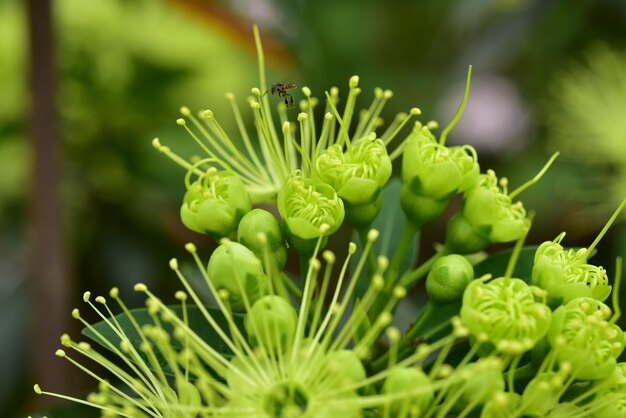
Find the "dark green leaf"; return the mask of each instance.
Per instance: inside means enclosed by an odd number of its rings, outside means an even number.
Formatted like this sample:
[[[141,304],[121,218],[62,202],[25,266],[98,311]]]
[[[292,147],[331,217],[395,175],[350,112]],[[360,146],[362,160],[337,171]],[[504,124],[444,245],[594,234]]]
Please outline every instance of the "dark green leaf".
[[[475,276],[479,277],[486,274],[491,274],[493,278],[500,277],[504,275],[512,253],[513,249],[508,249],[491,255],[487,258],[474,266]],[[538,246],[527,246],[522,248],[512,276],[523,280],[529,282],[531,276],[535,253]]]
[[[214,349],[226,357],[232,357],[232,353],[228,347],[213,329],[197,306],[191,305],[187,306],[189,327],[203,340],[207,342]],[[102,321],[83,329],[82,333],[104,347],[110,350],[110,343],[119,348],[120,338],[106,322]],[[127,315],[123,313],[115,316],[117,321],[131,343],[141,355],[146,364],[150,364],[139,349],[142,339]],[[154,325],[154,321],[146,308],[130,310],[131,314],[140,327],[144,325]],[[205,308],[218,324],[227,334],[229,329],[226,319],[218,308]],[[164,330],[171,336],[170,343],[177,350],[183,349],[182,344],[173,335],[173,326],[160,320]],[[172,374],[171,369],[162,355],[155,349],[157,359],[166,374]],[[243,324],[244,315],[236,313],[234,319],[241,332],[245,335]],[[181,305],[168,306],[178,317],[183,318]]]
[[[380,213],[374,221],[371,227],[379,231],[381,235],[374,244],[374,252],[375,256],[384,255],[391,260],[395,253],[401,236],[405,228],[406,220],[400,204],[400,193],[402,185],[401,179],[393,178],[383,189],[381,193],[382,201]],[[410,246],[403,256],[399,271],[399,276],[414,266],[418,255],[419,232],[412,241]],[[356,297],[362,297],[368,287],[369,283],[365,279],[360,279],[356,291]],[[352,257],[350,265],[351,271],[354,271],[357,263],[361,256],[362,252],[363,242],[358,248],[356,254]],[[353,242],[359,242],[358,232],[354,231],[353,238]]]

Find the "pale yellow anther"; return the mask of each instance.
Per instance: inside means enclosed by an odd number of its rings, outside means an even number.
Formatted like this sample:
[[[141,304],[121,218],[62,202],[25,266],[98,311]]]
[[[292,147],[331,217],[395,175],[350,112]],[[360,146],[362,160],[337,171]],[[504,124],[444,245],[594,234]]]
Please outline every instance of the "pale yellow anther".
[[[305,85],[302,89],[301,88],[302,92],[306,97],[310,97],[311,95],[311,89],[306,86]]]
[[[199,115],[200,117],[208,120],[213,119],[213,112],[210,110],[204,110],[199,113]]]
[[[368,232],[367,236],[367,240],[370,242],[374,242],[375,241],[379,238],[380,234],[378,230],[374,229],[370,229]]]
[[[327,112],[324,116],[325,119],[330,121],[331,120],[334,118],[333,114],[329,112]]]
[[[83,293],[83,300],[84,302],[88,302],[90,298],[91,292],[87,291]]]
[[[61,358],[65,357],[66,354],[64,350],[60,349],[57,349],[55,352],[55,354],[56,356]]]
[[[356,88],[357,88],[359,81],[359,76],[355,75],[349,79],[349,86],[351,89]]]
[[[227,92],[226,94],[225,92],[225,98],[231,101],[233,101],[235,99],[235,95],[231,92]]]
[[[260,96],[262,94],[260,89],[256,87],[255,87],[251,89],[251,93],[256,96]]]
[[[186,243],[184,247],[189,253],[195,253],[197,249],[195,245],[196,244],[190,243]]]
[[[301,122],[305,120],[308,119],[308,114],[302,112],[298,114],[297,119],[300,123]]]
[[[179,266],[178,267],[178,262],[176,258],[172,258],[169,262],[169,267],[173,270],[177,270]]]
[[[72,317],[76,319],[80,318],[80,313],[78,309],[76,308],[74,308],[71,313]]]
[[[39,385],[37,384],[36,383],[33,387],[35,393],[39,395],[43,394],[42,393],[42,391]]]
[[[133,289],[138,292],[143,292],[147,291],[147,287],[145,284],[141,283],[138,283],[134,285]]]
[[[419,115],[423,114],[422,113],[421,109],[417,108],[418,107],[414,107],[410,109],[410,114],[415,116]]]
[[[102,305],[106,304],[106,300],[103,296],[99,296],[98,297],[97,296],[95,300],[97,303],[104,304]]]
[[[389,99],[393,97],[393,91],[392,91],[388,89],[384,91],[384,97],[385,99]]]
[[[255,101],[251,101],[250,103],[250,107],[254,110],[256,110],[260,109],[260,105],[259,102]]]
[[[178,118],[176,121],[176,123],[180,126],[185,126],[186,124],[186,123],[185,119],[181,118]]]
[[[180,112],[183,116],[188,117],[191,115],[191,112],[189,108],[185,106],[183,106],[180,108]]]
[[[175,298],[178,300],[183,301],[187,300],[187,295],[185,292],[178,290],[175,294]]]
[[[158,137],[155,137],[152,141],[152,143],[153,147],[157,149],[157,150],[161,148],[162,146]]]
[[[320,225],[319,230],[322,235],[323,235],[330,229],[330,225],[326,223],[324,223]]]
[[[357,249],[357,245],[353,242],[350,242],[348,248],[348,252],[349,254],[353,254],[355,253]]]
[[[117,287],[113,287],[109,292],[110,297],[114,299],[117,299],[119,296],[119,289]]]
[[[334,263],[336,258],[334,253],[333,252],[329,250],[325,250],[322,254],[322,255],[324,259],[328,264],[332,264]]]

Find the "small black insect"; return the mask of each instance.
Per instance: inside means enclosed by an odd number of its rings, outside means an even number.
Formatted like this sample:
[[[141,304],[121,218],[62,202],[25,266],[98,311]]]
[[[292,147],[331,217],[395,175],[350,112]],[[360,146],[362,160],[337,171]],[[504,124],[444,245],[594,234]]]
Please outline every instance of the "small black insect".
[[[273,84],[269,90],[272,95],[277,95],[283,98],[284,102],[287,107],[293,107],[294,101],[293,96],[287,92],[295,89],[298,87],[292,83],[285,84],[281,83],[276,83],[278,84]],[[266,91],[263,95],[265,95],[268,91]]]

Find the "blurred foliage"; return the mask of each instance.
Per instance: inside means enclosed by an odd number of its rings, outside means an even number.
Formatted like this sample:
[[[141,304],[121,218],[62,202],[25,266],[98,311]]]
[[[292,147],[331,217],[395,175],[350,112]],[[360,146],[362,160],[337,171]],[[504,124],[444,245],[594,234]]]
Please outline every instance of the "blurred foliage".
[[[214,24],[226,14],[246,28],[257,21],[264,36],[272,36],[287,44],[296,64],[292,68],[268,59],[269,82],[290,82],[309,86],[318,97],[333,84],[344,88],[350,75],[360,74],[364,103],[376,85],[396,91],[396,96],[382,115],[388,121],[397,113],[418,105],[424,112],[423,121],[435,117],[443,126],[449,120],[460,92],[468,64],[474,64],[475,96],[470,95],[468,109],[479,108],[478,114],[501,120],[498,112],[507,102],[479,98],[480,81],[500,80],[509,86],[519,106],[512,118],[526,117],[525,126],[517,135],[505,136],[508,126],[502,123],[494,134],[509,141],[493,153],[481,149],[481,163],[509,176],[513,186],[530,178],[547,159],[546,145],[553,137],[564,154],[547,176],[523,196],[526,206],[538,212],[530,241],[551,239],[563,229],[588,245],[591,226],[605,222],[602,212],[584,212],[590,218],[563,218],[565,204],[579,210],[594,203],[567,194],[572,189],[596,189],[590,174],[605,171],[615,177],[618,155],[624,156],[623,117],[626,99],[610,86],[624,82],[626,59],[621,52],[626,48],[626,3],[622,0],[476,0],[471,2],[392,0],[323,0],[294,2],[289,0],[160,0],[55,0],[55,49],[60,134],[62,145],[64,219],[77,290],[103,290],[114,285],[126,290],[136,280],[146,281],[152,288],[167,287],[167,259],[182,252],[181,242],[201,239],[183,230],[176,214],[182,193],[182,171],[153,150],[149,141],[157,135],[184,153],[193,153],[193,144],[174,122],[182,103],[194,110],[210,107],[228,132],[235,123],[223,94],[232,90],[241,104],[256,80],[255,57],[235,43],[232,26]],[[30,152],[26,126],[28,44],[24,6],[20,0],[5,0],[0,3],[0,232],[21,245],[27,211]],[[468,142],[463,125],[471,120],[466,116],[449,138],[454,143]],[[616,196],[626,188],[623,177],[596,197],[606,202],[606,192]],[[582,175],[578,165],[591,154],[599,157]],[[599,139],[603,139],[604,154],[591,153]],[[11,278],[21,283],[24,273],[16,269]],[[10,253],[0,254],[0,266],[7,264]],[[179,5],[194,4],[193,14]],[[626,249],[624,234],[615,238]],[[0,320],[16,321],[15,315]],[[607,112],[602,106],[616,106]]]

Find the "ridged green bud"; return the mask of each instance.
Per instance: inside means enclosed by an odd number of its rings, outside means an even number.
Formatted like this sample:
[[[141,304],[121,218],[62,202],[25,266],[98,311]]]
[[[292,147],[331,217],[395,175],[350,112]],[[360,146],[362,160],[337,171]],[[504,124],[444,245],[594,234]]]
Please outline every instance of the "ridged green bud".
[[[438,304],[445,304],[461,300],[466,287],[474,278],[474,272],[473,267],[469,261],[461,255],[451,254],[440,258],[434,263],[426,279],[426,289],[430,302]]]
[[[208,268],[208,275],[218,291],[223,290],[228,291],[228,300],[233,310],[240,312],[245,310],[244,294],[250,306],[268,291],[268,279],[263,270],[262,264],[252,251],[241,244],[234,242],[225,242],[216,248],[209,259]]]
[[[488,238],[478,233],[464,217],[459,213],[449,218],[446,230],[445,248],[452,252],[460,254],[470,254],[478,252],[486,248],[490,243]]]
[[[354,141],[344,153],[342,145],[336,144],[329,147],[321,153],[315,161],[315,168],[316,176],[336,190],[338,195],[344,202],[346,209],[346,219],[354,226],[367,226],[375,219],[380,208],[379,196],[382,188],[390,178],[392,171],[392,165],[383,141],[372,136],[368,136]]]
[[[437,200],[448,199],[458,193],[469,189],[477,183],[479,170],[475,152],[470,146],[460,147],[447,147],[438,143],[432,134],[424,128],[418,125],[404,143],[402,170],[402,180],[413,193]]]
[[[530,227],[530,222],[526,215],[526,212],[521,202],[513,203],[510,197],[498,187],[498,180],[494,172],[490,170],[487,174],[481,175],[479,185],[465,192],[465,197],[461,214],[472,227],[477,234],[485,238],[491,243],[500,243],[516,241],[527,233]]]
[[[184,225],[191,230],[201,233],[205,233],[216,239],[233,236],[237,229],[238,223],[245,213],[251,210],[251,204],[249,196],[241,179],[233,173],[209,169],[201,178],[188,185],[180,211],[181,219]]]
[[[278,194],[277,203],[280,215],[283,219],[283,228],[288,243],[297,251],[301,253],[311,252],[317,240],[321,236],[327,237],[336,231],[342,224],[345,214],[343,201],[329,184],[317,183],[309,179],[303,178],[300,171],[296,170],[285,182]]]
[[[264,260],[264,254],[267,249],[271,260],[276,263],[279,272],[283,270],[287,260],[287,251],[285,239],[281,227],[273,214],[263,209],[256,208],[245,214],[239,223],[237,235],[238,241],[252,251],[260,260]]]

